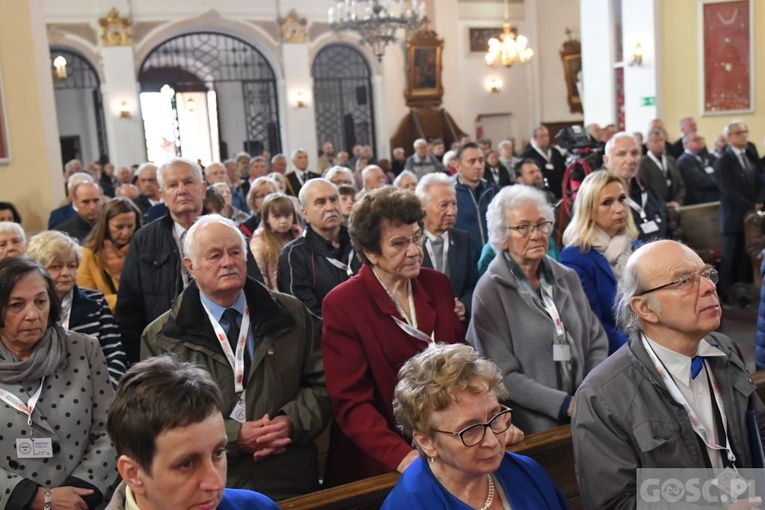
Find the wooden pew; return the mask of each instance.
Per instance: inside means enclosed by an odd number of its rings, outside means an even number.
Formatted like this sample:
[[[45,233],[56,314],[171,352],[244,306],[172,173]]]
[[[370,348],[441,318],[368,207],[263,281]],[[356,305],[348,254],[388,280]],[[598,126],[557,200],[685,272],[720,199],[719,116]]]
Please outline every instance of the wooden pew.
[[[553,480],[561,489],[568,500],[572,510],[581,508],[574,469],[570,427],[564,426],[540,433],[527,436],[523,441],[509,448],[510,451],[531,457],[541,464]],[[286,510],[378,510],[398,479],[398,473],[391,473],[328,489],[304,496],[284,500],[279,503],[280,508]]]

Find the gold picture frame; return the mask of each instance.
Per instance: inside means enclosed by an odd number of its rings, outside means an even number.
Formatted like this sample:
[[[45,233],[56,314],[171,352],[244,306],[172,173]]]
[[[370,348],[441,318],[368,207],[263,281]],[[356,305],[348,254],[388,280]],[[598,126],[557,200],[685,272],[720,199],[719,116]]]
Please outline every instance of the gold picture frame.
[[[442,72],[442,53],[444,44],[443,39],[439,39],[434,31],[422,30],[415,33],[407,39],[407,83],[405,94],[407,106],[437,106],[441,104],[443,95],[443,87],[441,78]]]
[[[579,41],[574,39],[567,39],[559,53],[562,61],[567,89],[567,99],[571,113],[583,113],[582,103],[577,85],[582,67],[581,60],[581,46]]]
[[[3,83],[2,69],[0,67],[0,165],[10,164],[11,160],[11,153],[9,140],[7,114]]]

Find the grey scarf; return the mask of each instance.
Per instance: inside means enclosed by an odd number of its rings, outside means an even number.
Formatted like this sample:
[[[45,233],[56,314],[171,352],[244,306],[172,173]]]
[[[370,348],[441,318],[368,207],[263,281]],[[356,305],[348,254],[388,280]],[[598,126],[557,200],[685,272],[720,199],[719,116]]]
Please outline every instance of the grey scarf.
[[[66,366],[66,341],[67,333],[58,325],[54,325],[46,330],[43,336],[33,348],[30,356],[25,360],[21,361],[0,342],[0,383],[8,384],[34,380],[53,374]]]
[[[598,228],[592,242],[592,247],[606,258],[617,280],[621,278],[627,261],[632,252],[632,241],[627,234],[623,232],[611,238],[604,232]]]

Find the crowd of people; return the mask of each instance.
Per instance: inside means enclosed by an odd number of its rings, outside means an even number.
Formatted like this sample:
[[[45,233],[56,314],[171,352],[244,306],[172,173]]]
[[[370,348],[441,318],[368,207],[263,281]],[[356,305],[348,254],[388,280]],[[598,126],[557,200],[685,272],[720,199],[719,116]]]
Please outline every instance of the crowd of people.
[[[567,508],[564,496],[535,461],[504,451],[528,435],[571,423],[582,499],[586,507],[611,508],[636,500],[634,469],[642,467],[753,467],[754,438],[765,436],[765,412],[736,347],[717,332],[724,300],[736,283],[752,281],[743,236],[744,214],[762,209],[760,162],[742,121],[725,126],[726,144],[708,151],[692,119],[682,119],[682,140],[670,145],[663,123],[653,120],[642,145],[635,135],[593,125],[587,128],[597,168],[573,187],[565,185],[567,155],[540,125],[517,153],[514,141],[459,140],[447,151],[443,141],[415,140],[411,157],[395,147],[390,160],[376,160],[369,146],[335,154],[332,143],[325,143],[312,171],[308,152],[249,155],[202,166],[182,158],[125,169],[66,163],[67,203],[51,213],[48,230],[27,238],[14,205],[0,202],[0,395],[8,415],[0,487],[0,508],[96,508],[114,494],[108,509],[168,509],[181,502],[221,508],[276,508],[272,502],[396,470],[403,474],[384,508]],[[688,248],[673,240],[672,211],[684,205],[720,200],[722,244],[719,299],[717,270]],[[570,219],[556,225],[565,200],[573,202]],[[758,431],[746,434],[746,411],[753,411]],[[326,449],[326,463],[320,467],[319,448]]]

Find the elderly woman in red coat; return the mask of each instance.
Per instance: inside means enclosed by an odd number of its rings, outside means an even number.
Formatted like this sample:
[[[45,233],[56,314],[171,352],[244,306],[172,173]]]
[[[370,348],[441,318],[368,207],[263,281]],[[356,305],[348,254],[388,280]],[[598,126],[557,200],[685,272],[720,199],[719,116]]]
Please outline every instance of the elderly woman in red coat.
[[[392,404],[398,369],[410,358],[435,342],[451,343],[464,342],[463,326],[454,311],[455,304],[449,281],[443,273],[421,268],[423,256],[423,212],[419,201],[413,193],[386,187],[368,193],[354,206],[350,220],[350,232],[354,248],[364,264],[359,274],[335,288],[324,298],[322,351],[327,385],[334,415],[325,479],[328,485],[344,483],[397,470],[401,472],[418,456],[409,439],[402,437],[397,430]]]

